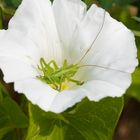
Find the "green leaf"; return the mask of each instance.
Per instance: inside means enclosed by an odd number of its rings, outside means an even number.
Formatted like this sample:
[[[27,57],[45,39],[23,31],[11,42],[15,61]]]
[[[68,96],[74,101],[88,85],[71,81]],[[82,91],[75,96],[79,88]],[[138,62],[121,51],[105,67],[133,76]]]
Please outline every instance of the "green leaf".
[[[12,128],[10,127],[3,127],[5,128],[0,128],[0,140],[2,139],[4,135],[8,133],[8,132],[12,130]]]
[[[11,8],[8,8],[4,7],[3,10],[3,14],[7,14],[8,15],[13,16],[15,12],[15,9]]]
[[[3,140],[21,140],[23,138],[18,139],[18,134],[17,136],[16,131],[11,131],[5,135],[2,139]]]
[[[132,81],[133,81],[132,85],[137,84],[139,84],[140,86],[140,67],[138,67],[132,75]]]
[[[0,8],[0,29],[3,29],[3,15],[1,7]]]
[[[9,93],[8,92],[1,82],[0,83],[0,101],[2,101],[3,97],[8,96],[9,96]]]
[[[2,102],[5,96],[9,96],[8,92],[1,82],[0,83],[0,104]]]
[[[132,77],[133,80],[131,81],[133,81],[131,86],[130,87],[127,92],[126,97],[134,98],[139,101],[140,101],[140,91],[139,93],[140,85],[140,79],[139,81],[140,75],[140,68],[138,67],[133,74]]]
[[[81,0],[87,4],[88,8],[93,4],[95,0]]]
[[[16,128],[26,128],[28,126],[28,122],[27,118],[23,113],[15,102],[9,97],[5,97],[0,103],[0,139],[7,133],[12,130]]]
[[[105,99],[104,99],[99,102],[92,102],[87,99],[85,99],[77,105],[74,107],[60,114],[56,114],[49,112],[45,112],[43,111],[38,107],[34,105],[30,104],[29,107],[29,112],[30,122],[28,132],[26,139],[27,140],[56,140],[54,139],[61,140],[111,140],[116,124],[118,120],[123,107],[123,99],[121,98],[107,98]]]

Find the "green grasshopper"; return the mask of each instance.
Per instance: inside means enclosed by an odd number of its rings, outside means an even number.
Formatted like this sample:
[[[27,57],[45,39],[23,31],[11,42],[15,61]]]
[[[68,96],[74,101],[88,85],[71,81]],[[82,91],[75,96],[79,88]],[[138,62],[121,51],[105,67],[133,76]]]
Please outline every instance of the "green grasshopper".
[[[41,80],[46,83],[50,85],[55,89],[59,91],[63,90],[62,89],[62,84],[67,81],[69,81],[75,83],[77,85],[82,85],[83,83],[83,82],[73,79],[74,76],[77,72],[79,68],[78,64],[72,64],[68,65],[68,63],[66,59],[64,61],[62,66],[60,67],[58,66],[54,60],[52,60],[47,64],[44,59],[45,58],[41,58],[40,61],[40,66],[38,66],[38,68],[42,73],[42,75],[38,77]]]

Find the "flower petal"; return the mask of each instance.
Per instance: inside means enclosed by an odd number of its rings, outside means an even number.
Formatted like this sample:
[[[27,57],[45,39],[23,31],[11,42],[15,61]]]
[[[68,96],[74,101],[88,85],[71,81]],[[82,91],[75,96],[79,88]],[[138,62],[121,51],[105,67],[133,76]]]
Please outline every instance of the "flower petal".
[[[75,104],[79,102],[84,98],[87,97],[91,100],[94,101],[98,101],[103,98],[108,96],[115,97],[120,97],[124,92],[125,91],[120,88],[116,86],[113,85],[113,84],[102,81],[92,80],[94,81],[90,81],[79,87],[73,90],[67,90],[63,91],[55,96],[53,100],[51,105],[50,106],[49,111],[54,111],[52,112],[59,113],[64,111],[68,108],[71,107]]]
[[[7,82],[13,82],[17,80],[20,80],[25,78],[34,77],[38,75],[38,73],[34,66],[34,62],[34,58],[38,57],[38,49],[36,49],[32,47],[33,45],[31,41],[21,35],[20,32],[15,31],[11,30],[6,30],[8,31],[3,30],[1,31],[0,32],[0,67],[2,70],[4,74],[4,80]],[[23,38],[22,40],[20,39]],[[31,59],[32,57],[33,59]]]
[[[14,86],[15,90],[19,92],[20,93],[24,93],[27,98],[34,104],[38,105],[41,108],[46,111],[52,111],[54,110],[50,110],[50,107],[56,95],[59,94],[58,91],[57,91],[53,89],[49,86],[41,81],[35,78],[30,78],[32,79],[28,79],[20,81],[15,82]]]
[[[88,64],[93,64],[110,68],[125,72],[132,73],[134,70],[137,64],[137,58],[136,60],[137,55],[137,51],[136,47],[135,40],[133,33],[125,27],[122,23],[117,21],[111,17],[108,13],[106,13],[105,18],[104,25],[102,30],[99,36],[93,45],[93,47],[90,52],[85,59],[85,63]],[[94,9],[97,8],[96,11],[102,11],[102,9],[97,7],[93,7]],[[100,17],[100,13],[98,16],[98,13],[96,16]],[[96,12],[99,13],[101,12]]]
[[[58,113],[65,111],[67,108],[71,107],[75,104],[81,101],[84,97],[88,97],[91,100],[97,101],[104,97],[109,96],[116,97],[116,92],[118,96],[121,96],[122,92],[124,92],[125,91],[118,87],[117,87],[112,84],[106,82],[100,81],[92,81],[88,82],[82,86],[79,87],[73,90],[66,90],[59,93],[59,92],[53,89],[41,81],[37,79],[31,78],[33,79],[28,79],[16,82],[15,83],[15,90],[19,92],[20,93],[24,93],[24,94],[32,103],[37,105],[42,109],[45,111],[49,111],[53,112]],[[100,88],[101,86],[102,84],[102,88]]]
[[[29,78],[36,77],[38,74],[39,76],[39,74],[35,68],[31,66],[32,65],[24,60],[21,60],[16,58],[7,56],[5,57],[0,56],[0,67],[2,70],[4,74],[4,80],[8,83],[13,82],[19,80],[25,79],[31,77]]]
[[[101,8],[100,8],[93,4],[89,10],[88,11],[85,17],[78,26],[75,34],[73,37],[73,41],[72,39],[73,44],[71,47],[72,57],[72,61],[77,61],[82,58],[83,55],[90,47],[92,44],[92,48],[89,52],[84,59],[84,62],[87,63],[92,62],[91,64],[102,63],[98,61],[102,61],[103,66],[109,66],[105,63],[110,63],[114,65],[116,65],[116,63],[120,64],[120,60],[122,63],[121,68],[118,70],[124,70],[123,67],[125,65],[125,61],[126,59],[132,61],[132,71],[134,70],[133,60],[136,60],[136,47],[135,43],[134,36],[131,31],[126,28],[123,24],[110,17],[110,15]],[[130,72],[131,70],[129,69],[126,71]],[[112,66],[116,69],[118,67]],[[101,30],[101,28],[103,24],[103,28]],[[99,31],[101,33],[98,35]],[[105,19],[104,16],[104,12],[105,14]],[[129,50],[129,53],[126,51]],[[127,66],[129,64],[127,63],[126,63]],[[96,60],[96,63],[92,63],[95,62]],[[95,42],[94,43],[94,44],[91,43]],[[98,54],[98,59],[97,57]]]
[[[95,90],[100,91],[101,91],[100,89],[104,88],[104,81],[107,87],[108,84],[108,90],[110,86],[111,87],[109,84],[116,86],[114,89],[114,93],[112,89],[112,95],[113,97],[116,92],[116,96],[121,95],[119,91],[118,94],[115,90],[116,88],[120,88],[124,91],[130,86],[131,80],[131,74],[134,70],[138,63],[137,58],[136,60],[137,54],[137,53],[134,36],[132,32],[126,28],[123,24],[110,17],[110,16],[106,11],[105,16],[105,21],[103,21],[104,17],[104,10],[94,5],[89,9],[85,18],[81,24],[79,24],[79,27],[77,31],[77,36],[73,42],[78,47],[72,48],[73,52],[72,62],[76,59],[78,62],[84,55],[88,50],[92,44],[92,47],[82,60],[82,64],[80,65],[91,65],[83,67],[83,71],[82,69],[78,76],[86,81],[91,81],[93,80],[96,84],[96,81],[99,81]],[[102,90],[102,95],[104,96],[106,91]],[[99,36],[97,38],[97,34],[100,32]],[[103,28],[101,29],[102,25],[103,25]],[[93,41],[94,43],[93,45],[92,43]],[[90,93],[93,94],[95,93]]]
[[[73,63],[76,59],[76,62],[81,58],[83,54],[87,51],[92,44],[94,40],[98,34],[102,26],[104,18],[104,12],[106,11],[100,8],[96,8],[98,7],[96,5],[92,5],[92,6],[87,12],[82,20],[77,24],[77,28],[76,28],[75,32],[72,37],[71,42],[70,50],[69,50],[71,54],[71,60]]]
[[[52,111],[58,113],[62,112],[71,107],[82,100],[84,97],[87,97],[87,92],[83,87],[82,89],[81,87],[73,90],[67,90],[63,91],[55,96],[55,97],[50,107],[50,111]]]
[[[0,33],[0,56],[11,56],[20,58],[25,57],[31,57],[35,63],[40,57],[40,50],[36,47],[35,46],[33,42],[28,38],[25,36],[20,32],[16,30],[13,30],[10,29],[6,30],[1,30]]]
[[[20,93],[24,93],[25,95],[32,103],[37,105],[42,109],[46,111],[51,111],[57,113],[59,113],[74,105],[76,103],[80,101],[86,96],[85,92],[83,88],[79,88],[75,90],[71,90],[59,92],[51,88],[51,87],[39,80],[34,78],[30,79],[28,79],[20,81],[15,82],[15,90],[19,92]]]
[[[41,57],[44,57],[48,61],[53,59],[59,62],[62,56],[61,54],[61,50],[59,41],[56,28],[52,10],[51,3],[49,0],[40,0],[39,4],[37,0],[23,0],[21,5],[19,7],[14,16],[10,21],[8,30],[1,30],[0,33],[0,66],[2,69],[4,73],[4,79],[8,82],[13,82],[16,80],[20,80],[26,78],[30,78],[34,76],[34,77],[39,73],[34,69],[38,67],[37,66]],[[16,68],[19,66],[21,68]]]
[[[9,29],[17,30],[23,33],[23,35],[28,37],[28,38],[34,42],[35,46],[42,50],[41,53],[42,57],[45,57],[48,61],[51,60],[56,60],[59,62],[61,58],[61,50],[59,38],[57,32],[56,26],[53,14],[52,6],[50,1],[48,0],[40,0],[38,3],[38,0],[23,0],[21,4],[17,10],[14,16],[11,20],[9,24]]]
[[[93,81],[90,81],[83,85],[84,90],[88,91],[87,92],[87,96],[90,100],[94,101],[98,101],[103,98],[110,96],[111,97],[118,97],[122,96],[122,94],[126,91],[124,90],[119,87],[118,87],[111,83],[109,83],[105,81],[95,80],[91,80]]]
[[[65,49],[65,53],[69,54],[69,48],[72,37],[75,32],[75,30],[77,26],[77,24],[81,21],[84,16],[86,12],[86,5],[80,0],[54,0],[53,4],[53,8],[55,17],[56,23],[58,30],[59,35],[64,48],[62,49]]]

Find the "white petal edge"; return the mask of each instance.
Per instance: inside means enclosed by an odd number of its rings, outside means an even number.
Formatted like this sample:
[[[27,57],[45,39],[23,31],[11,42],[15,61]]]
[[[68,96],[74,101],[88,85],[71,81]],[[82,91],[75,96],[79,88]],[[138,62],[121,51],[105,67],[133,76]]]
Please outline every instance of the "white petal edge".
[[[90,81],[85,84],[84,84],[82,88],[84,88],[87,92],[87,97],[92,101],[98,101],[106,97],[121,97],[125,92],[125,90],[112,84],[105,81],[95,80],[91,80],[93,81]]]
[[[86,97],[91,101],[98,101],[106,97],[121,97],[125,90],[122,89],[118,87],[104,81],[92,80],[94,81],[89,81],[83,85],[73,90],[63,91],[61,93],[57,94],[52,103],[51,108],[50,106],[50,111],[52,111],[58,113],[65,111],[65,110],[79,102]]]
[[[37,105],[42,109],[46,111],[50,111],[50,107],[56,95],[60,93],[59,92],[53,89],[49,86],[36,78],[32,78],[30,79],[23,80],[21,81],[17,81],[14,83],[14,87],[17,92],[22,93],[27,97],[27,99],[31,101],[32,103]],[[53,111],[52,109],[51,111]]]
[[[0,56],[0,68],[1,68],[4,75],[4,81],[8,83],[14,82],[20,80],[26,79],[27,78],[31,78],[35,77],[39,75],[38,71],[29,63],[23,60],[17,58],[6,56]]]
[[[23,81],[17,81],[14,83],[14,87],[17,92],[22,93],[26,96],[28,100],[30,100],[33,104],[38,105],[41,109],[45,111],[49,111],[53,112],[58,113],[62,112],[68,108],[71,107],[78,102],[79,102],[86,96],[85,92],[83,88],[78,88],[74,90],[71,90],[59,92],[53,89],[49,86],[41,81],[35,78],[30,78],[32,79],[21,80]]]
[[[120,88],[113,85],[109,83],[101,81],[94,80],[86,83],[84,85],[73,90],[66,90],[59,93],[59,92],[53,89],[46,84],[41,81],[37,79],[31,78],[33,79],[28,79],[21,81],[19,81],[15,82],[14,86],[16,91],[20,92],[18,93],[23,93],[32,103],[38,105],[41,109],[45,111],[49,111],[53,112],[58,113],[62,112],[71,107],[82,100],[83,98],[87,97],[92,101],[98,101],[103,98],[106,97],[110,96],[111,97],[120,97],[125,91]],[[99,87],[103,86],[102,87],[102,88]],[[111,93],[114,92],[113,94]]]
[[[38,71],[34,68],[38,66],[37,65],[35,62],[35,59],[38,59],[39,55],[38,53],[38,49],[33,49],[34,45],[28,38],[24,37],[23,36],[21,33],[14,30],[6,30],[8,31],[3,30],[1,31],[0,32],[0,67],[2,70],[4,74],[4,80],[9,83],[9,82],[13,82],[17,80],[34,77],[38,75]],[[22,38],[24,39],[21,39]]]

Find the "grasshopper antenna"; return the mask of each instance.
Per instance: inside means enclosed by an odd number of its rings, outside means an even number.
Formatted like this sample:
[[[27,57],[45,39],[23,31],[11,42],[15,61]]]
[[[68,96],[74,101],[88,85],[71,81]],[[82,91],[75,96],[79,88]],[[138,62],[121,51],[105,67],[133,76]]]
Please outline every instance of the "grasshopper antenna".
[[[93,46],[95,42],[99,36],[104,26],[105,21],[106,11],[104,9],[104,12],[102,24],[100,28],[98,33],[95,38],[91,44],[91,45],[82,57],[78,62],[78,64],[82,61],[89,52]]]
[[[77,64],[78,64],[82,61],[92,48],[94,44],[99,36],[104,26],[105,22],[106,11],[104,9],[104,12],[102,24],[100,28],[98,33],[95,38],[91,44],[91,45],[82,57],[78,62]],[[92,64],[94,65],[84,65],[78,66],[82,68],[83,67],[95,67],[99,68],[112,70],[121,72],[122,73],[128,73],[129,75],[129,72],[127,72],[120,70],[112,68],[102,66],[96,65]]]
[[[120,70],[112,68],[102,66],[96,65],[80,65],[82,66],[78,66],[82,68],[83,67],[97,67],[98,68],[107,69],[120,72],[122,73],[126,73],[129,74],[129,72],[127,72]]]

